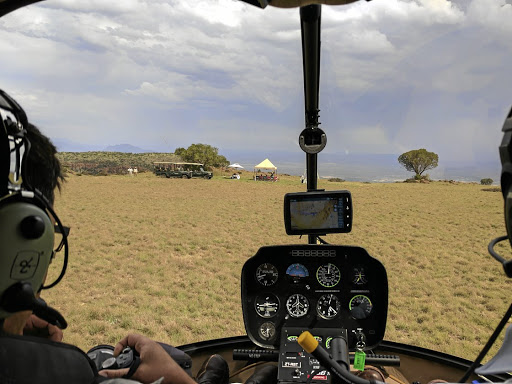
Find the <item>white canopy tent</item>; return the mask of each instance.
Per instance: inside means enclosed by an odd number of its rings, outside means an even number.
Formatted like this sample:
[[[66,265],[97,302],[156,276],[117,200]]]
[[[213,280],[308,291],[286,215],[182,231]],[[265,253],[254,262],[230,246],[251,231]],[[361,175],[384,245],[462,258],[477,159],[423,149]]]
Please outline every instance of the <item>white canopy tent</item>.
[[[244,169],[244,167],[237,163],[235,163],[228,166],[228,168],[229,168],[238,169],[236,170]]]
[[[240,171],[245,168],[238,163],[234,163],[227,166],[226,169],[228,171],[232,170],[235,171],[229,178],[232,179],[240,179],[240,175],[239,171]]]

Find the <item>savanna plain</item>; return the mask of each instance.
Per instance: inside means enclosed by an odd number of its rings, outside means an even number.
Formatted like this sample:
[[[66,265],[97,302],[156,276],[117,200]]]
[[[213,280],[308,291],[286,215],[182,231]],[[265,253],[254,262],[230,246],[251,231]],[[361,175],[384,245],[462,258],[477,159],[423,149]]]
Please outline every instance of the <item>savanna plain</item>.
[[[307,238],[286,236],[283,219],[283,197],[285,193],[305,190],[298,177],[284,176],[276,183],[252,181],[250,173],[244,173],[241,180],[231,180],[218,175],[211,179],[167,179],[144,173],[137,176],[87,176],[69,175],[56,202],[56,210],[64,224],[71,227],[69,241],[70,257],[67,275],[58,286],[45,293],[44,297],[64,314],[69,324],[63,340],[87,350],[98,344],[114,344],[131,331],[174,345],[180,345],[204,340],[245,334],[240,301],[240,275],[243,264],[263,245],[307,243]],[[331,182],[320,180],[318,188],[350,190],[353,198],[354,218],[352,233],[325,236],[328,243],[361,246],[386,266],[389,283],[389,304],[386,339],[430,348],[470,359],[474,359],[510,304],[510,284],[499,265],[487,254],[487,244],[493,238],[505,234],[502,195],[493,188],[474,184],[434,182],[428,184]],[[60,257],[51,267],[51,274],[58,274]],[[500,251],[510,258],[510,247],[500,246]]]

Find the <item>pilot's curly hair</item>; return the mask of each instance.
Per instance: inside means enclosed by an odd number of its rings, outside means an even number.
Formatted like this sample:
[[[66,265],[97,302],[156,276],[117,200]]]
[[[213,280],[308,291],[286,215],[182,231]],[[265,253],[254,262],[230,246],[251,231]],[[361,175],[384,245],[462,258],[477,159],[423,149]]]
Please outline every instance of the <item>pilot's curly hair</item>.
[[[31,188],[37,189],[53,204],[55,197],[55,191],[56,187],[60,191],[62,184],[65,180],[65,178],[60,161],[57,157],[57,149],[47,136],[45,136],[35,125],[28,123],[26,136],[30,143],[30,149],[28,155],[25,159],[24,172],[24,182]]]

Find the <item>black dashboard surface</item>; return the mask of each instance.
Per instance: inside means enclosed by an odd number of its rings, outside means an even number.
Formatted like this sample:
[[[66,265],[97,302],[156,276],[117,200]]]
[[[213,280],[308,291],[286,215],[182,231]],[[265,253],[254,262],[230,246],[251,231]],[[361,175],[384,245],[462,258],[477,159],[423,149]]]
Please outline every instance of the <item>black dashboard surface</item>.
[[[242,304],[245,327],[249,338],[257,345],[268,348],[279,347],[282,327],[297,327],[305,330],[319,328],[347,329],[350,349],[354,349],[356,345],[356,333],[359,328],[364,334],[367,348],[373,348],[383,340],[386,326],[388,301],[388,286],[386,270],[378,260],[370,256],[364,248],[350,246],[325,245],[287,245],[263,247],[244,264],[241,278]]]

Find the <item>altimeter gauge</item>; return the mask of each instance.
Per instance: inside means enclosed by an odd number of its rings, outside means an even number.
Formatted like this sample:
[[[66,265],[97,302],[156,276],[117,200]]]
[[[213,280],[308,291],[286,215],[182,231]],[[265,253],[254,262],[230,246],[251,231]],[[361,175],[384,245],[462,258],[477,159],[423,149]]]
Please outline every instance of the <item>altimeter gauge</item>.
[[[327,288],[331,288],[335,286],[339,283],[341,277],[341,273],[339,269],[336,265],[329,263],[319,267],[316,274],[317,280],[322,286]]]
[[[304,295],[300,294],[293,294],[287,299],[286,304],[286,308],[291,317],[298,318],[305,316],[308,312],[310,305],[308,299]]]
[[[264,263],[259,266],[256,270],[256,280],[264,286],[270,286],[276,283],[278,279],[278,272],[277,268],[273,265],[269,263]]]
[[[264,340],[268,340],[272,339],[275,335],[276,331],[274,323],[270,322],[264,322],[259,328],[259,332],[258,330],[260,337]]]
[[[279,300],[274,294],[270,294],[260,295],[255,299],[255,309],[258,315],[264,318],[269,318],[274,317],[277,313],[279,309]]]
[[[340,300],[333,294],[325,294],[319,298],[317,305],[317,312],[319,316],[325,319],[329,320],[334,318],[339,313],[341,306]]]

